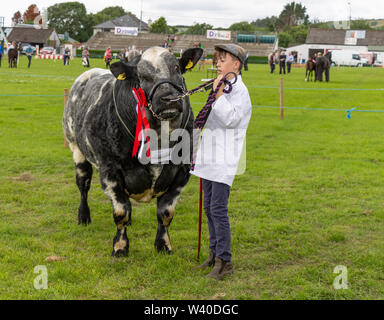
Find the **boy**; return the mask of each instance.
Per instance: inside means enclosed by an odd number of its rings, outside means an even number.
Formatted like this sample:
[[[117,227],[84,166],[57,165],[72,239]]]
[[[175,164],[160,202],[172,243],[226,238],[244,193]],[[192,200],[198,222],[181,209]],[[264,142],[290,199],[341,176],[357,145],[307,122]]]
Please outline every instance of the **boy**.
[[[204,209],[208,222],[210,249],[209,258],[200,266],[201,270],[214,265],[208,276],[217,280],[222,280],[226,274],[233,274],[233,267],[231,263],[231,251],[230,228],[227,205],[230,191],[238,166],[247,128],[251,117],[252,107],[248,91],[241,78],[241,71],[246,55],[245,49],[234,44],[218,44],[215,48],[218,58],[217,65],[218,77],[214,82],[214,91],[222,78],[230,72],[236,73],[237,77],[236,84],[233,74],[226,78],[234,84],[231,93],[223,93],[224,85],[219,89],[204,128],[199,148],[197,152],[195,167],[191,174],[202,178],[204,194]],[[232,160],[227,161],[228,157]]]

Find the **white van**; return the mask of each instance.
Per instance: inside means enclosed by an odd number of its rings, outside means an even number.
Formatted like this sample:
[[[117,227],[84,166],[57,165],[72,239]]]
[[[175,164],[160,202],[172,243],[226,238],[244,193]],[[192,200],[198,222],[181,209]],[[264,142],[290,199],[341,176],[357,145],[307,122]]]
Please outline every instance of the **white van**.
[[[368,60],[364,58],[362,58],[358,52],[345,50],[332,50],[332,64],[338,66],[353,66],[357,67],[367,65],[369,64]]]

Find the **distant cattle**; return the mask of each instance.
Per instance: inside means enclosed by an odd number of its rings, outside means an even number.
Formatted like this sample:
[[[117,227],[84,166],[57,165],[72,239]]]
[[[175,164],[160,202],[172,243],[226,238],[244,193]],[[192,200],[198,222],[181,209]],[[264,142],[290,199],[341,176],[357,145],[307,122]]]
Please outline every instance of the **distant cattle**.
[[[146,107],[145,112],[151,129],[158,133],[160,146],[163,140],[161,136],[161,122],[166,123],[170,133],[181,128],[191,134],[193,127],[193,115],[188,98],[179,100],[174,98],[187,89],[182,73],[195,65],[200,59],[202,52],[200,48],[188,49],[179,60],[167,50],[159,47],[152,47],[128,63],[118,62],[112,64],[110,70],[96,69],[89,70],[78,77],[73,84],[63,116],[63,125],[64,133],[73,154],[76,170],[76,182],[81,194],[81,200],[78,212],[78,224],[89,224],[91,220],[87,199],[92,177],[92,165],[99,169],[102,188],[112,204],[114,221],[118,230],[113,240],[113,256],[128,255],[129,243],[126,226],[131,224],[131,198],[146,203],[157,197],[157,233],[154,244],[158,251],[172,252],[168,229],[174,216],[176,201],[190,177],[190,163],[183,163],[176,164],[144,163],[137,157],[132,156],[137,119],[137,102],[131,90],[141,88],[151,104],[152,112]],[[171,150],[174,143],[169,141]],[[188,153],[192,152],[188,147]]]

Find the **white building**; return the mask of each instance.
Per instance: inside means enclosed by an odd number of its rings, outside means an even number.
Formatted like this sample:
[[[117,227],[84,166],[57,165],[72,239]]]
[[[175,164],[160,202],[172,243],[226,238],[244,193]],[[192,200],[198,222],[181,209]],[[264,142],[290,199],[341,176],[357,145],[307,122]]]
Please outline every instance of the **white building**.
[[[376,60],[384,63],[384,31],[370,30],[348,30],[326,29],[310,29],[305,44],[287,48],[287,51],[293,52],[297,52],[298,62],[303,64],[311,56],[315,53],[336,50],[349,50],[357,52],[368,58],[375,56]]]

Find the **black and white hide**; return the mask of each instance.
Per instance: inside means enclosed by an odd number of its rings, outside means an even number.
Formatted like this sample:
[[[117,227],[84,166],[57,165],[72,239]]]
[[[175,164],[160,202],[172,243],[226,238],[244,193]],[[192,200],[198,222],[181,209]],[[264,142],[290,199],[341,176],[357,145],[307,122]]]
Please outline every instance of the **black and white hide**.
[[[179,129],[184,129],[192,138],[193,122],[194,118],[188,98],[174,101],[180,93],[180,88],[185,91],[185,82],[182,74],[198,62],[203,51],[198,48],[186,50],[179,60],[167,50],[159,47],[152,47],[128,63],[118,62],[112,64],[110,70],[98,69],[89,70],[78,77],[72,86],[63,117],[64,134],[72,152],[76,170],[76,182],[81,194],[81,200],[78,212],[78,224],[87,224],[91,222],[90,212],[87,200],[87,195],[91,185],[92,167],[96,167],[100,173],[101,185],[113,208],[113,217],[118,231],[113,240],[112,256],[123,256],[128,254],[129,244],[126,226],[131,224],[131,199],[141,202],[148,202],[157,197],[157,220],[158,224],[155,245],[158,251],[172,252],[168,229],[175,213],[176,201],[189,179],[190,162],[186,161],[179,163],[143,163],[138,157],[132,157],[137,118],[136,101],[132,93],[132,88],[142,88],[148,100],[151,90],[153,91],[151,102],[155,116],[147,107],[145,112],[151,129],[157,133],[157,145],[159,149],[165,140],[161,127],[167,128],[170,136]],[[192,143],[188,138],[181,141],[187,142],[187,159],[191,156]],[[167,140],[170,149],[176,146],[177,142]],[[151,155],[156,144],[151,137]]]

